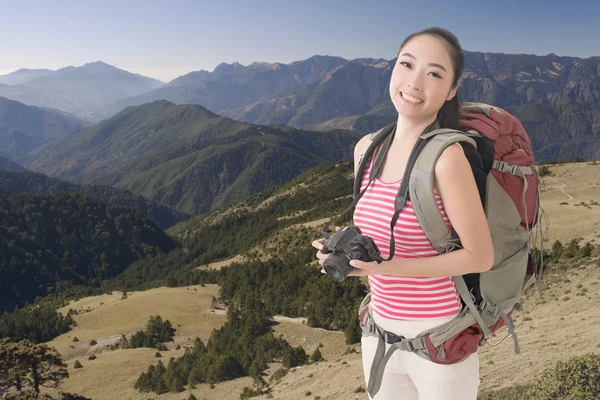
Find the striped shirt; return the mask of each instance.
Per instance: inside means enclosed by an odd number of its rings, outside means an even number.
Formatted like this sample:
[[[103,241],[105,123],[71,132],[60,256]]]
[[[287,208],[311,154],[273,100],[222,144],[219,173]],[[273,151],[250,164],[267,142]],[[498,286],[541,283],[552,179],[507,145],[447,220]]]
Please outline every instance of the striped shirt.
[[[411,320],[448,317],[458,314],[461,309],[460,297],[451,277],[408,277],[385,275],[369,275],[368,279],[371,291],[371,306],[374,312],[385,318],[397,320]],[[394,203],[401,181],[386,183],[376,177],[355,207],[354,216],[354,224],[360,228],[363,234],[371,237],[377,245],[383,258],[390,257],[390,225],[394,210]],[[409,199],[399,216],[394,228],[395,250],[394,258],[411,258],[435,256],[439,254],[431,245],[419,223]],[[361,191],[366,187],[373,162],[372,158],[370,164],[365,170],[362,178]],[[439,195],[436,190],[435,194],[439,208],[449,229],[451,225],[446,215]]]

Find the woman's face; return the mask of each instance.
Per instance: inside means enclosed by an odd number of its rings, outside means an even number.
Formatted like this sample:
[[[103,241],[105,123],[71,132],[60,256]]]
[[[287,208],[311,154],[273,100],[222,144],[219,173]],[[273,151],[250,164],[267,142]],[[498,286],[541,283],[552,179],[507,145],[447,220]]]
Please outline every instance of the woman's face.
[[[405,117],[415,119],[434,119],[442,106],[446,101],[451,99],[456,95],[457,87],[453,87],[454,73],[450,56],[447,46],[441,39],[430,35],[421,35],[411,39],[400,51],[392,73],[389,90],[391,99],[398,113]]]

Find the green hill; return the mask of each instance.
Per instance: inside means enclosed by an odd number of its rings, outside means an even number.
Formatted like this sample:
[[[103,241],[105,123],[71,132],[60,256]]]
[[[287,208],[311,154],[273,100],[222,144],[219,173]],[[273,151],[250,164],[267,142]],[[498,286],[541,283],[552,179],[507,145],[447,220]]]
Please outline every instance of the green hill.
[[[5,171],[25,171],[26,169],[15,162],[5,153],[0,152],[0,174],[4,172]]]
[[[166,101],[159,101],[137,107],[129,107],[117,115],[94,126],[54,141],[37,149],[18,161],[31,170],[80,183],[93,183],[109,185],[124,189],[191,214],[203,213],[249,196],[267,188],[284,183],[301,173],[324,162],[335,162],[350,158],[359,135],[349,131],[316,132],[299,130],[284,126],[256,126],[221,117],[200,106],[184,105],[177,106]]]
[[[51,178],[43,174],[26,171],[21,167],[22,172],[5,171],[10,168],[2,168],[2,158],[0,158],[0,190],[7,190],[13,192],[21,192],[37,194],[57,193],[62,192],[79,194],[115,205],[124,206],[137,209],[145,215],[155,220],[163,230],[179,222],[189,219],[191,215],[175,210],[171,207],[147,199],[141,196],[133,194],[125,190],[103,185],[86,184],[78,185],[56,178]],[[16,163],[12,162],[12,165],[19,167]]]
[[[0,311],[6,311],[33,301],[38,296],[42,297],[54,292],[60,292],[72,286],[98,286],[101,281],[116,276],[135,260],[155,255],[161,252],[169,253],[176,245],[154,222],[137,211],[126,207],[112,205],[80,195],[67,193],[47,194],[12,193],[2,190],[0,194],[0,270]]]
[[[50,140],[83,128],[86,124],[81,120],[60,111],[29,106],[0,96],[0,150],[14,157],[20,157],[37,147]]]

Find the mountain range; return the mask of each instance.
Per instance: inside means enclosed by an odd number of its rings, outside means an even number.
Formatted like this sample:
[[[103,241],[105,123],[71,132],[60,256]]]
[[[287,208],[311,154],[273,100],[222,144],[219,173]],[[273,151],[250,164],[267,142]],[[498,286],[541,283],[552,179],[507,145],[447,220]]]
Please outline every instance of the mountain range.
[[[0,95],[22,101],[27,104],[42,105],[86,116],[96,121],[115,115],[127,106],[138,105],[163,99],[178,104],[198,104],[218,114],[246,122],[261,124],[280,124],[308,128],[341,118],[355,118],[365,115],[393,115],[394,111],[388,95],[389,78],[396,60],[361,58],[350,60],[339,57],[318,55],[287,64],[258,62],[245,66],[239,63],[221,63],[211,72],[203,70],[191,72],[166,84],[122,70],[99,61],[79,67],[67,67],[57,71],[43,70],[22,70],[0,77]],[[501,107],[533,104],[600,101],[600,57],[583,58],[558,56],[552,53],[544,56],[521,54],[490,53],[465,51],[465,68],[459,93],[462,100],[486,102]],[[77,106],[68,103],[78,98]]]
[[[95,122],[101,120],[105,115],[100,112],[105,106],[121,98],[139,95],[162,86],[163,82],[119,69],[100,61],[95,61],[79,67],[69,66],[55,71],[51,70],[32,70],[22,69],[0,77],[0,95],[29,105],[42,106],[65,111]]]
[[[201,104],[214,112],[242,121],[261,124],[284,124],[296,127],[312,127],[337,118],[393,114],[394,110],[388,96],[388,85],[395,60],[361,58],[348,60],[339,57],[315,56],[308,59],[288,64],[276,63],[256,63],[246,66],[239,64],[221,64],[211,72],[203,71],[193,72],[177,79],[158,89],[133,98],[121,100],[114,106],[115,110],[127,105],[134,105],[164,98],[178,104]],[[459,93],[462,100],[484,102],[503,107],[532,104],[600,101],[600,57],[581,58],[560,56],[553,54],[542,56],[518,54],[486,53],[465,51],[465,68]]]
[[[354,132],[341,130],[324,132],[300,130],[285,126],[260,126],[240,122],[219,116],[198,105],[178,105],[165,101],[157,101],[145,105],[127,108],[117,115],[91,127],[69,134],[37,148],[16,161],[30,170],[69,180],[75,183],[93,183],[117,187],[173,207],[180,211],[192,214],[202,213],[243,198],[274,185],[286,182],[306,170],[323,162],[336,162],[350,158],[359,136]]]

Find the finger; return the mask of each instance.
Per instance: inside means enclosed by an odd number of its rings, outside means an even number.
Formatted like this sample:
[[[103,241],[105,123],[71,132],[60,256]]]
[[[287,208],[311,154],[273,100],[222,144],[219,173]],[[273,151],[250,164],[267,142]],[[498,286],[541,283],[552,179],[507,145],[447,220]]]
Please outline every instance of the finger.
[[[321,269],[321,273],[326,274],[326,271],[323,269]]]
[[[336,226],[336,231],[339,231],[341,228],[338,226]]]
[[[314,247],[320,250],[321,249],[324,247],[323,244],[323,243],[324,242],[320,241],[324,239],[320,239],[318,240],[316,240],[311,243],[313,247]]]

